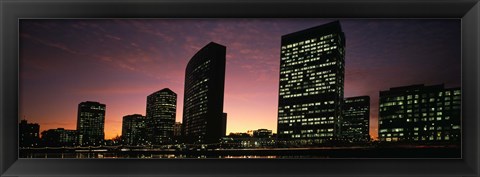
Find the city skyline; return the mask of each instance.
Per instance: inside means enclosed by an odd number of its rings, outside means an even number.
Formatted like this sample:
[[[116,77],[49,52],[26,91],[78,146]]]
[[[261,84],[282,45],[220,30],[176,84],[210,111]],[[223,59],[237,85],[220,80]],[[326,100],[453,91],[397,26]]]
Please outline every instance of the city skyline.
[[[74,105],[71,109],[67,103],[77,104],[82,101],[92,100],[107,104],[105,134],[107,139],[121,134],[121,120],[123,116],[137,113],[144,115],[146,94],[162,88],[170,88],[177,93],[183,93],[183,79],[186,63],[200,47],[211,41],[227,45],[227,63],[226,68],[224,112],[229,114],[227,132],[243,132],[256,129],[264,128],[276,131],[280,36],[296,31],[328,22],[333,20],[237,20],[205,20],[92,20],[74,20],[58,21],[52,20],[40,23],[33,19],[27,23],[21,23],[20,34],[21,81],[20,86],[20,117],[40,124],[41,130],[60,128],[71,129],[75,126]],[[368,62],[362,63],[362,59],[369,55],[388,55],[390,50],[368,51],[358,49],[366,46],[370,43],[383,43],[379,40],[372,38],[366,41],[360,41],[351,28],[361,26],[361,20],[341,20],[347,38],[346,55],[345,97],[361,95],[368,95],[372,98],[371,107],[370,133],[375,137],[378,111],[378,91],[397,86],[416,84],[445,84],[449,87],[460,86],[460,26],[458,20],[366,20],[367,27],[363,26],[364,35],[375,35],[373,31],[380,30],[393,33],[378,38],[385,40],[390,38],[392,46],[403,46],[403,50],[393,47],[393,58],[401,56],[408,58],[400,60],[388,60],[378,63],[380,60],[367,59]],[[180,45],[184,53],[164,58],[178,58],[173,60],[166,59],[157,61],[157,56],[148,56],[158,54],[154,46],[141,48],[142,43],[135,41],[132,36],[147,34],[172,44],[167,50],[176,51],[173,46]],[[79,46],[79,36],[90,36],[97,36],[97,43],[116,44],[120,47],[98,53],[83,53]],[[209,27],[214,29],[209,40],[201,37],[183,36],[184,43],[178,42],[179,36],[171,37],[168,33],[183,32],[181,27],[190,24],[196,28]],[[66,95],[73,95],[77,99],[60,96],[71,100],[52,105],[39,105],[37,111],[31,107],[40,98],[53,93],[62,95],[62,88]],[[71,76],[80,79],[78,73],[84,73],[89,77],[97,76],[100,81],[93,82],[108,81],[96,87],[83,88],[64,77]],[[116,56],[107,53],[126,52],[119,50],[126,46],[135,51],[130,57]],[[391,77],[390,72],[410,76],[403,78],[382,80],[379,72]],[[179,94],[176,121],[181,121],[183,95]],[[258,35],[265,26],[275,26],[273,34],[266,36]],[[91,58],[80,61],[64,61],[58,57],[76,56],[78,58]],[[58,87],[35,87],[38,81],[47,81]],[[163,32],[152,26],[165,28],[169,23],[178,30]],[[387,30],[383,27],[395,27],[406,30],[405,35],[395,30]],[[135,78],[145,76],[155,78],[147,82],[141,82]],[[236,29],[231,26],[241,26],[246,32],[235,35]],[[249,48],[248,44],[252,44],[257,39],[269,39],[255,43],[260,46]],[[130,32],[128,27],[138,30],[135,34],[119,34]],[[169,72],[158,71],[166,68],[176,68]],[[435,44],[423,45],[427,38]],[[82,68],[93,69],[93,73],[86,73]],[[49,112],[57,110],[63,106],[63,113]],[[122,77],[114,76],[118,72],[126,72]],[[65,69],[63,75],[54,75],[62,73],[54,69]],[[405,51],[418,56],[409,58]],[[73,35],[74,30],[85,31],[79,34]],[[52,36],[56,30],[63,32],[56,36]],[[273,47],[262,51],[262,45]],[[249,85],[254,87],[249,90],[242,90]],[[150,84],[153,80],[163,84]],[[117,97],[119,102],[113,101],[112,96]],[[394,39],[401,37],[404,43]],[[288,30],[280,27],[290,25]],[[28,29],[37,26],[40,30]],[[41,77],[47,80],[32,80]],[[63,25],[69,28],[57,29]],[[168,67],[157,66],[155,62]],[[79,68],[68,71],[69,67]],[[76,63],[71,67],[68,62]],[[160,52],[159,58],[165,56]],[[368,77],[377,74],[376,78]],[[50,106],[58,109],[47,109]],[[144,50],[152,50],[150,54]],[[44,54],[42,50],[50,51]],[[384,65],[391,67],[378,67]],[[424,69],[419,71],[417,67]]]

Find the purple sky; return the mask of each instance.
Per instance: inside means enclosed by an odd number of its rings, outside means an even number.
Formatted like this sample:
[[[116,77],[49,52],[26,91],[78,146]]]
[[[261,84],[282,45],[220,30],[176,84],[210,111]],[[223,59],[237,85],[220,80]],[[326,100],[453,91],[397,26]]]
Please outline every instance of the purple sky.
[[[276,122],[277,118],[280,41],[282,35],[330,22],[333,19],[158,19],[132,20],[119,19],[115,20],[20,20],[20,117],[40,124],[41,130],[61,127],[69,129],[76,129],[77,104],[83,101],[98,101],[107,105],[105,132],[108,139],[121,134],[121,122],[124,115],[139,113],[145,115],[146,96],[167,86],[178,94],[177,113],[177,121],[182,121],[183,95],[183,85],[186,65],[192,56],[202,47],[212,41],[227,46],[227,58],[224,109],[228,114],[227,132],[243,132],[247,130],[263,128],[271,129],[276,133]],[[459,19],[415,19],[346,19],[340,21],[347,40],[346,48],[345,97],[367,95],[371,96],[371,135],[377,137],[378,92],[393,87],[415,84],[444,84],[448,87],[459,87],[461,82],[461,31]]]

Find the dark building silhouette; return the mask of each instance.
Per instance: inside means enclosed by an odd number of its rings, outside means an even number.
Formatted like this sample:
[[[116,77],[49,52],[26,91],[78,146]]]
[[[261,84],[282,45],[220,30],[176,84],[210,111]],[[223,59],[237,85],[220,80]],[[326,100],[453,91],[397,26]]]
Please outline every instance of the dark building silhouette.
[[[176,122],[174,125],[174,136],[177,137],[181,136],[182,134],[182,123],[180,122]]]
[[[226,136],[227,128],[227,113],[223,113],[222,120],[222,130],[221,128],[222,137],[225,136]]]
[[[63,128],[60,128],[56,129],[50,129],[42,132],[42,145],[46,147],[72,147],[76,146],[77,142],[77,134],[76,130],[66,130]]]
[[[26,120],[21,120],[21,121],[19,124],[19,147],[34,147],[38,146],[39,140],[39,130],[40,128],[39,124],[35,123],[28,123],[28,121]]]
[[[264,129],[257,129],[259,130],[254,130],[253,133],[253,137],[260,138],[271,138],[273,134],[272,135],[272,130]]]
[[[78,135],[77,142],[78,140],[78,145],[83,146],[96,146],[103,145],[104,141],[104,131],[105,119],[106,105],[98,102],[86,101],[88,102],[83,102],[78,105],[77,124],[77,131]]]
[[[370,141],[369,129],[370,111],[370,96],[361,96],[355,97],[345,98],[343,106],[343,120],[341,130],[342,140],[348,142],[366,142]]]
[[[223,110],[224,90],[225,76],[226,54],[226,47],[215,43],[211,42],[198,51],[190,60],[186,68],[185,80],[184,99],[183,119],[182,123],[183,127],[182,129],[186,142],[191,143],[209,143],[218,142],[223,135],[222,124]]]
[[[127,115],[123,117],[122,126],[122,143],[125,145],[143,145],[147,144],[147,140],[146,122],[146,117],[139,114],[133,114],[131,115]]]
[[[176,115],[177,94],[168,88],[163,89],[151,94],[147,98],[147,105],[146,110],[147,126],[148,134],[151,143],[155,145],[171,143],[173,139],[173,131]]]
[[[329,23],[282,36],[281,43],[280,78],[279,88],[278,135],[279,143],[290,145],[310,145],[321,144],[337,140],[340,136],[340,130],[342,119],[341,106],[343,102],[344,86],[344,68],[345,46],[345,39],[339,21]]]
[[[460,142],[461,138],[461,113],[461,88],[453,88],[445,89],[443,85],[438,85],[426,86],[422,85],[414,85],[401,87],[391,88],[385,91],[380,91],[379,122],[379,140],[383,142],[402,142],[426,144],[433,143],[445,143]]]
[[[174,142],[177,143],[183,142],[182,135],[182,123],[180,122],[175,122],[174,127],[174,132],[173,134]]]
[[[111,139],[105,140],[105,145],[108,146],[117,146],[122,144],[122,140],[121,136],[118,136],[117,134],[117,136]]]
[[[274,136],[273,138],[272,130],[263,129],[259,129],[257,130],[250,130],[245,133],[240,132],[238,133],[231,133],[227,136],[222,138],[220,145],[224,148],[260,148],[275,147],[276,143]]]

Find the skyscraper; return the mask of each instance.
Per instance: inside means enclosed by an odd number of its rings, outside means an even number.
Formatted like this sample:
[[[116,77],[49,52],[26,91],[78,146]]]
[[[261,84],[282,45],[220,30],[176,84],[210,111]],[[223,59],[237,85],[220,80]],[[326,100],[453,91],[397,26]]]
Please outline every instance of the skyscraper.
[[[40,127],[39,124],[35,123],[28,123],[28,121],[26,120],[21,120],[21,121],[19,124],[19,147],[34,147],[38,145],[39,141],[39,131]]]
[[[431,86],[417,85],[408,86],[391,88],[388,90],[380,92],[379,121],[379,140],[383,142],[399,142],[427,144],[432,143],[445,143],[460,142],[461,138],[461,88],[453,88],[445,89],[443,85],[433,85]]]
[[[343,102],[344,86],[344,68],[345,46],[345,39],[339,21],[329,23],[282,36],[281,41],[280,77],[279,90],[278,123],[278,133],[279,143],[283,143],[289,145],[311,145],[320,144],[333,141],[339,138],[342,115],[341,110],[341,106]]]
[[[104,132],[105,116],[106,108],[105,104],[102,104],[98,102],[86,101],[87,102],[82,102],[78,105],[77,124],[77,131],[78,135],[77,142],[78,140],[78,145],[83,146],[96,146],[103,145],[104,139]]]
[[[146,128],[146,118],[143,116],[139,114],[133,114],[131,115],[127,115],[123,117],[122,126],[122,143],[126,145],[142,145],[146,144],[147,135]]]
[[[164,144],[171,143],[173,139],[173,129],[175,121],[176,115],[177,94],[168,88],[163,89],[158,91],[151,94],[147,97],[147,105],[146,109],[147,127],[148,135],[151,143],[155,145],[158,144]]]
[[[360,96],[356,97],[345,98],[342,113],[343,111],[343,118],[341,130],[342,140],[348,142],[368,142],[370,139],[369,131],[370,107],[370,96]]]
[[[215,43],[211,42],[198,51],[190,60],[186,68],[185,81],[183,119],[182,123],[183,127],[182,129],[185,140],[189,143],[209,143],[218,142],[222,136],[222,124],[223,110],[224,90],[225,76],[226,54],[226,47]]]

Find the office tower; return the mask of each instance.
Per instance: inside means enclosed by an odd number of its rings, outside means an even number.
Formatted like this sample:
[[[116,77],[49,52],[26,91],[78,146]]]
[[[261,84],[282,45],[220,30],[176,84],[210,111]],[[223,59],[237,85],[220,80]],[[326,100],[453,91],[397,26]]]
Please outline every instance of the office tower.
[[[345,98],[343,106],[343,120],[341,130],[342,140],[346,142],[366,142],[370,141],[369,129],[370,109],[370,96],[361,96],[355,97]]]
[[[38,145],[39,141],[39,124],[35,123],[28,123],[27,120],[21,120],[21,122],[19,124],[19,147],[35,147]]]
[[[453,88],[445,89],[443,85],[438,85],[426,86],[422,85],[415,85],[391,88],[385,91],[380,91],[379,122],[379,140],[383,142],[400,142],[426,144],[435,143],[456,143],[461,141],[461,132],[460,128],[461,122],[461,88]]]
[[[225,76],[226,54],[226,47],[212,42],[210,42],[196,53],[189,62],[186,68],[184,94],[183,125],[182,129],[185,140],[189,143],[211,143],[218,142],[222,136],[222,124],[223,110],[224,90]]]
[[[227,113],[223,113],[222,120],[222,130],[221,128],[222,137],[226,136],[227,124]]]
[[[146,109],[147,127],[148,135],[151,143],[154,145],[167,144],[172,142],[173,138],[173,131],[176,115],[177,94],[168,88],[163,89],[158,91],[151,94],[147,97],[147,105]]]
[[[87,102],[82,102],[78,105],[77,124],[77,131],[78,135],[77,142],[78,140],[78,145],[83,146],[98,146],[103,145],[104,139],[104,132],[105,116],[106,108],[105,104],[102,104],[98,102],[86,101]]]
[[[131,115],[127,115],[123,117],[122,126],[122,143],[125,145],[134,145],[132,146],[141,145],[145,145],[146,143],[147,136],[146,127],[146,117],[139,114],[133,114]]]
[[[46,147],[72,147],[76,146],[77,140],[77,134],[76,130],[66,130],[63,128],[59,128],[55,129],[50,129],[42,132],[42,145]]]
[[[335,21],[330,23],[303,30],[282,36],[281,41],[280,77],[279,90],[278,123],[278,138],[280,144],[291,145],[319,145],[337,140],[340,136],[340,128],[342,119],[341,106],[343,102],[344,86],[344,68],[345,46],[345,38],[339,22]]]

